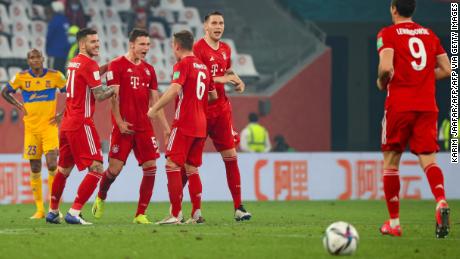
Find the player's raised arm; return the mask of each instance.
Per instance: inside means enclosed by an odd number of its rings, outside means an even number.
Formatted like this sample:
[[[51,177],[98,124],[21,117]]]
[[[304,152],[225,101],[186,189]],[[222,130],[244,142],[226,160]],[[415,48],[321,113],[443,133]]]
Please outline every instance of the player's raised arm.
[[[451,65],[448,57],[447,54],[437,55],[437,67],[435,70],[435,74],[436,80],[439,80],[450,77],[451,75],[452,70],[451,69]]]
[[[379,55],[380,59],[378,68],[378,72],[377,87],[381,90],[385,90],[394,72],[393,62],[394,54],[394,50],[392,49],[383,49],[380,53]]]
[[[150,118],[154,118],[159,115],[159,111],[164,108],[164,106],[173,100],[178,94],[182,86],[176,83],[172,83],[167,90],[161,97],[158,101],[154,103],[153,107],[149,108],[149,110],[147,114]]]
[[[157,117],[162,125],[165,137],[168,138],[170,134],[171,131],[163,109],[161,109],[158,111],[158,115]],[[152,108],[159,100],[160,99],[159,94],[157,90],[151,90],[150,93],[150,108]]]

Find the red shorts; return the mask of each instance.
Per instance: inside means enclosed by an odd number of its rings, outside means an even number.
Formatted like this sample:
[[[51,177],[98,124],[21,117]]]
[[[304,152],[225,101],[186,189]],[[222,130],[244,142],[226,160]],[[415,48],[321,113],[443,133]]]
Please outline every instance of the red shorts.
[[[190,136],[183,135],[179,128],[173,128],[168,144],[166,148],[166,157],[170,158],[173,162],[182,167],[186,163],[193,166],[198,167],[202,164],[202,155],[206,138],[202,138]]]
[[[382,123],[382,143],[381,147],[382,151],[392,151],[403,152],[408,144],[412,153],[417,154],[428,154],[440,151],[437,142],[437,126],[438,112],[415,112],[417,111],[399,112],[386,111]]]
[[[125,163],[132,149],[134,153],[139,165],[141,165],[150,160],[155,160],[160,157],[157,142],[153,131],[144,131],[136,132],[133,134],[123,134],[120,132],[118,127],[114,126],[111,133],[111,138],[109,157],[122,161]]]
[[[212,140],[215,147],[217,151],[221,151],[235,148],[237,142],[239,142],[239,138],[238,133],[233,130],[232,121],[232,114],[231,110],[227,110],[229,111],[224,111],[220,113],[217,117],[207,118],[207,129],[208,135]]]
[[[81,171],[87,168],[95,161],[103,162],[100,140],[94,124],[85,124],[75,131],[61,131],[59,138],[59,166],[65,168],[69,168],[76,165],[79,171]]]

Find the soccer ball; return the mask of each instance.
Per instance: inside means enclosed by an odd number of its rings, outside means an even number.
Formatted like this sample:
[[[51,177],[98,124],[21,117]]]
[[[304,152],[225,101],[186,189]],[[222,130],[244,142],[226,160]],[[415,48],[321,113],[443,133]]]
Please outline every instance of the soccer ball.
[[[351,224],[341,221],[332,224],[326,229],[325,234],[323,238],[323,243],[324,247],[330,254],[335,255],[351,255],[356,251],[359,239],[358,233],[354,227]]]

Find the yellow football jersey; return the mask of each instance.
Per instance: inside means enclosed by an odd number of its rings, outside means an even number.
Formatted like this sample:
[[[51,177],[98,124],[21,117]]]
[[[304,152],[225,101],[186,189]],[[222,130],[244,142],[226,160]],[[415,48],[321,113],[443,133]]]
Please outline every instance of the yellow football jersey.
[[[57,90],[65,92],[66,79],[62,73],[58,71],[45,68],[42,75],[34,75],[31,69],[17,73],[8,83],[7,86],[10,91],[15,92],[20,89],[27,114],[24,118],[25,130],[32,133],[36,133],[46,129],[50,124],[50,120],[56,115],[56,94]]]

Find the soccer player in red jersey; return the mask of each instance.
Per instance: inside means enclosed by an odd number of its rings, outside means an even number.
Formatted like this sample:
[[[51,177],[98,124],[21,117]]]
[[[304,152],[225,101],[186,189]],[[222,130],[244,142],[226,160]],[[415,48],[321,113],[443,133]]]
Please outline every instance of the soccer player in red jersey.
[[[45,219],[47,223],[60,223],[59,216],[59,204],[67,179],[75,164],[80,172],[88,167],[88,172],[79,187],[74,203],[65,217],[65,221],[70,224],[91,224],[80,217],[80,211],[96,188],[103,171],[102,163],[103,159],[100,142],[92,117],[95,110],[95,100],[101,101],[109,98],[114,94],[114,90],[110,88],[103,88],[101,83],[99,66],[92,58],[99,54],[99,41],[97,32],[91,29],[85,28],[76,33],[79,46],[79,54],[69,62],[67,73],[67,94],[65,111],[60,130],[58,171],[55,177],[52,188],[50,211]]]
[[[201,182],[197,182],[198,174],[198,168],[202,162],[202,156],[206,135],[206,116],[208,101],[208,91],[211,99],[217,99],[217,94],[211,84],[212,80],[207,67],[193,54],[192,49],[194,40],[191,32],[187,31],[181,31],[174,34],[172,45],[175,57],[178,61],[173,68],[173,76],[171,84],[169,88],[155,105],[149,110],[148,115],[153,118],[159,113],[166,104],[176,98],[176,109],[170,137],[166,149],[166,169],[168,181],[168,189],[171,205],[170,216],[157,224],[179,224],[183,218],[181,209],[183,184],[182,183],[181,168],[185,168],[186,173],[189,178],[189,189],[190,193],[199,198],[201,197]],[[201,200],[196,203],[192,200],[193,210],[192,208],[191,218],[187,223],[203,223],[200,206]]]
[[[148,108],[159,99],[157,79],[154,68],[144,61],[150,45],[150,39],[147,31],[140,29],[133,29],[129,36],[129,49],[127,54],[119,57],[110,62],[107,74],[107,85],[115,90],[115,95],[112,99],[112,115],[113,129],[111,135],[111,146],[109,156],[109,168],[105,171],[101,181],[98,195],[93,206],[93,214],[97,219],[103,216],[104,204],[109,188],[121,171],[132,149],[143,171],[143,178],[140,186],[138,208],[133,222],[141,224],[151,224],[145,214],[152,195],[155,180],[156,168],[156,159],[160,156],[151,121],[147,114]],[[162,111],[159,117],[165,130],[165,134],[169,134],[170,128]]]
[[[377,85],[379,89],[387,91],[384,117],[382,123],[382,143],[381,147],[384,157],[384,173],[383,178],[385,198],[390,217],[380,229],[381,233],[394,236],[401,236],[402,232],[399,221],[399,193],[400,189],[399,170],[399,164],[402,154],[408,143],[411,152],[418,156],[420,164],[425,173],[432,191],[437,203],[435,215],[436,221],[436,236],[440,238],[447,237],[449,230],[449,210],[445,195],[443,174],[436,162],[436,154],[439,150],[437,142],[437,126],[438,110],[435,98],[435,81],[441,79],[449,77],[451,72],[449,59],[438,38],[430,29],[421,26],[411,20],[416,4],[415,0],[393,0],[391,4],[391,14],[394,25],[383,28],[378,34],[377,46],[380,59],[379,64]]]
[[[229,46],[221,40],[224,30],[224,18],[222,13],[218,12],[213,12],[205,16],[204,28],[206,33],[204,37],[195,43],[193,49],[194,53],[208,68],[215,84],[215,88],[218,96],[218,100],[209,103],[207,118],[207,134],[212,140],[216,150],[220,152],[224,162],[226,170],[227,182],[233,199],[235,216],[236,221],[247,220],[251,219],[251,214],[245,210],[242,204],[241,197],[241,185],[240,174],[237,159],[235,140],[238,137],[232,126],[232,110],[230,102],[225,93],[224,84],[228,83],[234,85],[237,92],[243,92],[245,87],[243,82],[231,69],[231,50]]]

